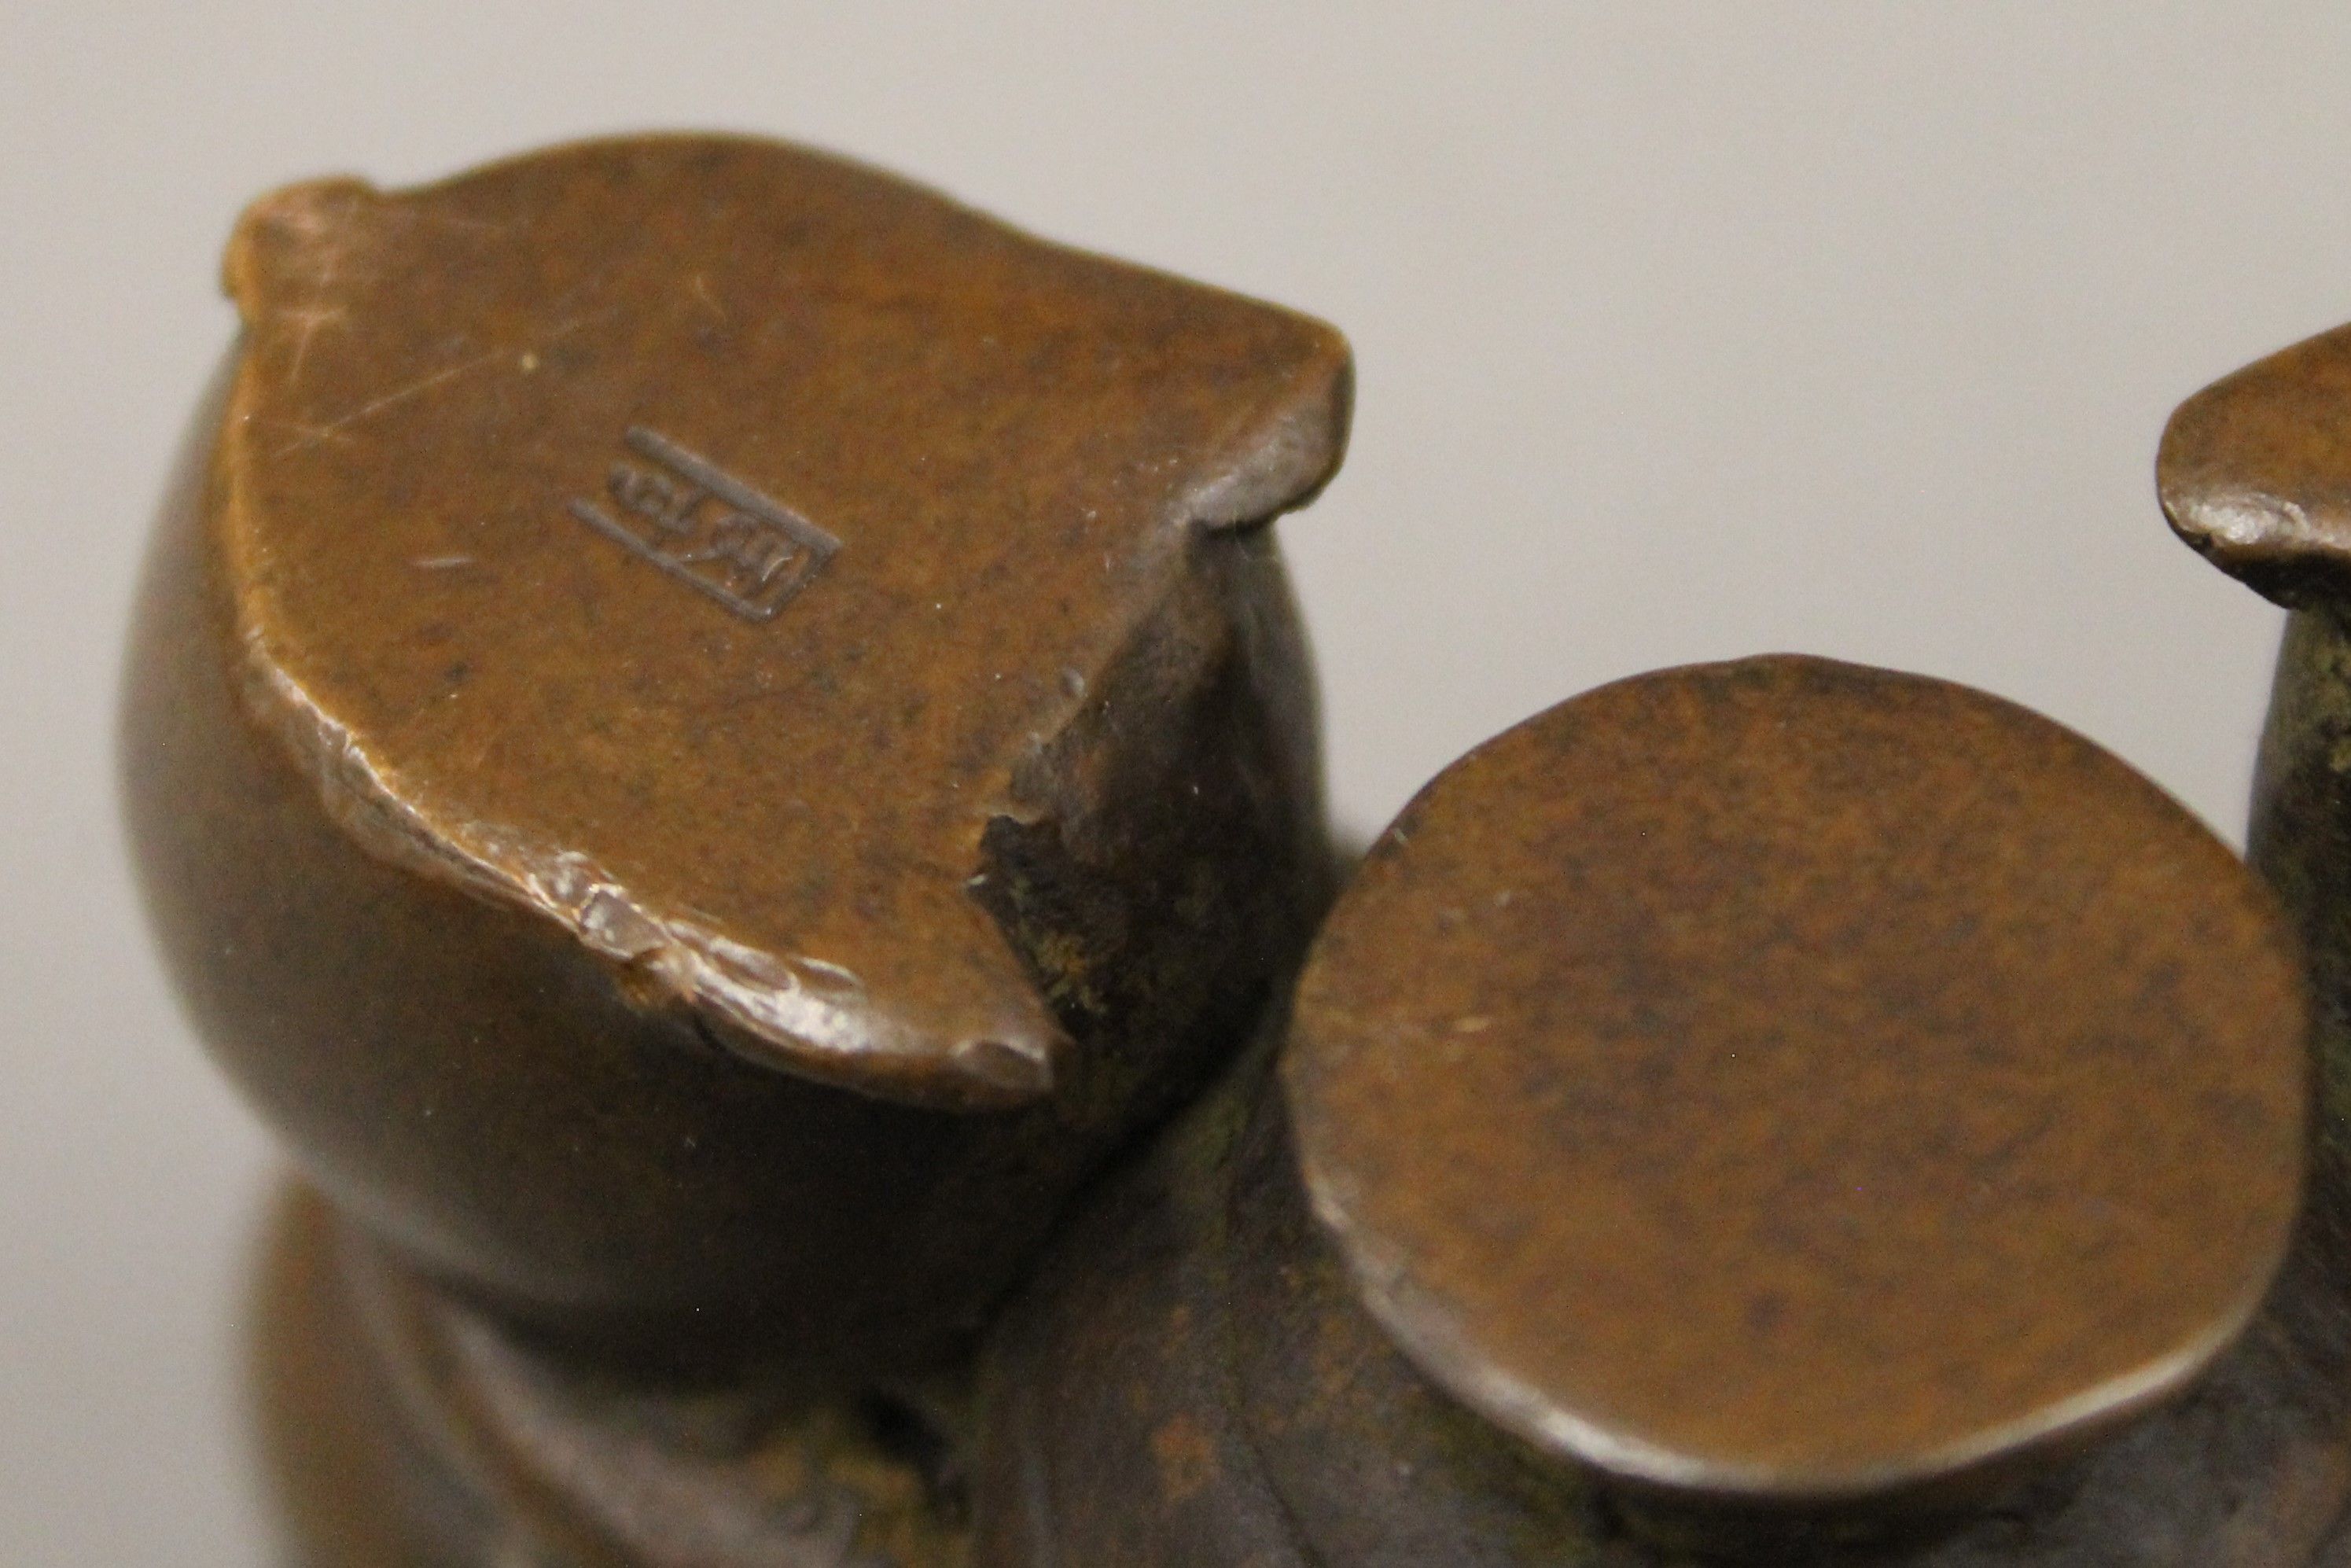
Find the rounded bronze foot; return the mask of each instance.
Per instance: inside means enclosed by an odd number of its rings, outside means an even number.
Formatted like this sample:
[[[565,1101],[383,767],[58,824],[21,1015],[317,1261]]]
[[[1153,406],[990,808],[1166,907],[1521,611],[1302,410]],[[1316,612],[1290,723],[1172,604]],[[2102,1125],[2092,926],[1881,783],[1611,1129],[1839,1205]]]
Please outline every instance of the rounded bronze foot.
[[[956,1367],[1077,1190],[1214,1075],[1289,980],[1332,891],[1308,655],[1270,522],[1311,497],[1340,462],[1351,393],[1345,344],[1310,319],[1034,239],[925,191],[833,157],[741,138],[646,137],[560,148],[404,193],[329,180],[266,196],[238,225],[225,271],[246,328],[198,421],[150,558],[129,671],[122,758],[134,844],[157,931],[200,1030],[338,1218],[299,1205],[270,1278],[269,1388],[293,1511],[324,1555],[469,1561],[940,1563],[957,1554]]]
[[[2330,1171],[2280,1288],[2304,1186],[2308,1073],[2304,999],[2294,945],[2274,899],[2207,830],[2113,757],[2015,706],[1939,682],[1812,660],[1775,657],[1639,676],[1563,705],[1480,747],[1430,784],[1373,848],[1313,946],[1277,1056],[1246,1070],[1086,1216],[1006,1323],[984,1387],[980,1564],[1661,1564],[1709,1560],[1908,1564],[2313,1563],[2351,1485],[2338,1173]]]

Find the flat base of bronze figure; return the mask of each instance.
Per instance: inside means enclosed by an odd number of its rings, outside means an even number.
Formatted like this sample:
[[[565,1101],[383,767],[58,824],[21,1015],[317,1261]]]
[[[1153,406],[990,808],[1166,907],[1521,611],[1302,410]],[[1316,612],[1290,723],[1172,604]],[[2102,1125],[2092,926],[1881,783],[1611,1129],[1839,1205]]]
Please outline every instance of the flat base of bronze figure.
[[[656,1389],[550,1359],[413,1275],[343,1222],[313,1193],[297,1186],[279,1204],[264,1263],[255,1364],[264,1468],[296,1562],[322,1568],[569,1568],[586,1564],[660,1568],[959,1568],[968,1558],[962,1483],[944,1427],[958,1418],[954,1390],[920,1389],[805,1400],[765,1385]]]

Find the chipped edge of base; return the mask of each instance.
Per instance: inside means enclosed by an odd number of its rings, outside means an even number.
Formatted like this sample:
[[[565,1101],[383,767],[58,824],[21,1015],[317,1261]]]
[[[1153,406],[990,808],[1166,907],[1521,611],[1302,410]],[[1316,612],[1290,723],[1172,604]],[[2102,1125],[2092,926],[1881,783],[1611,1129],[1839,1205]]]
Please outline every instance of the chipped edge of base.
[[[965,1040],[943,1053],[925,1034],[874,1007],[853,972],[819,958],[769,954],[732,940],[695,920],[654,911],[586,854],[549,848],[522,834],[479,822],[464,825],[478,847],[462,846],[396,791],[351,731],[266,654],[260,635],[248,628],[242,640],[244,698],[249,712],[287,745],[315,786],[328,816],[368,854],[489,901],[551,918],[590,951],[693,1006],[704,1008],[774,1049],[771,1053],[737,1052],[758,1064],[850,1088],[913,1101],[978,1108],[1017,1107],[1050,1094],[1055,1076],[1050,1046],[988,1036]],[[926,1089],[925,1072],[946,1076],[945,1084]]]

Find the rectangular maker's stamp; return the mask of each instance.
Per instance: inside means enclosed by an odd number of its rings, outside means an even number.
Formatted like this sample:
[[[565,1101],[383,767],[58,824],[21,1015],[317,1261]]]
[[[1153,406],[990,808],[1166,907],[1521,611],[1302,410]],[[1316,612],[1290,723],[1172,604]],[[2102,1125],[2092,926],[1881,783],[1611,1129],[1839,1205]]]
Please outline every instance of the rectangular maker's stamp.
[[[573,499],[567,509],[576,518],[749,622],[772,620],[841,547],[841,541],[802,516],[753,488],[656,432],[641,426],[627,430],[622,443],[643,463],[617,462],[610,469],[606,486],[612,510],[587,500]]]

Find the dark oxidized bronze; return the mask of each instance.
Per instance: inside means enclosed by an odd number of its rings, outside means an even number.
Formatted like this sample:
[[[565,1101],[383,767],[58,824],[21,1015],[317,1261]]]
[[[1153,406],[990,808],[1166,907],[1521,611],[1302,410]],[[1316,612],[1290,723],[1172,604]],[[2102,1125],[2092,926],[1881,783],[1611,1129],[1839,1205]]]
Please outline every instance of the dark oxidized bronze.
[[[1478,748],[1427,787],[1334,894],[1306,648],[1269,524],[1329,479],[1346,439],[1350,362],[1332,329],[1280,309],[1045,243],[870,169],[748,139],[650,136],[555,149],[408,193],[329,180],[265,197],[238,224],[225,270],[245,328],[199,420],[150,559],[127,685],[125,793],[151,909],[198,1027],[296,1156],[256,1299],[265,1457],[302,1560],[362,1568],[1658,1568],[1701,1563],[1910,1568],[2351,1568],[2351,329],[2262,363],[2187,404],[2164,441],[2163,505],[2188,540],[2294,611],[2257,789],[2252,873],[2155,787],[2079,736],[1995,697],[1920,677],[1785,655],[1640,675],[1562,704]]]

